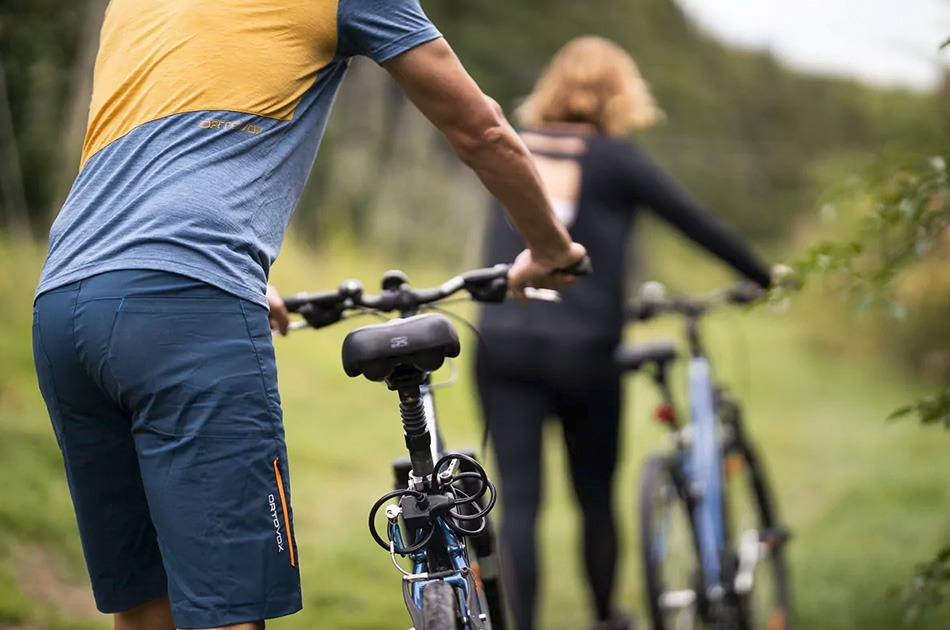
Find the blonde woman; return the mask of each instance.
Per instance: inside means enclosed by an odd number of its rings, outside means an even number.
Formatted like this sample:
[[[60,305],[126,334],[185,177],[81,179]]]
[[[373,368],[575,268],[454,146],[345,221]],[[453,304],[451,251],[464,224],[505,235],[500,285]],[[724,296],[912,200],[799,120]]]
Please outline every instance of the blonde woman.
[[[713,216],[689,198],[644,152],[626,139],[630,132],[656,124],[662,117],[633,59],[616,44],[596,36],[570,40],[552,61],[516,114],[554,209],[575,240],[587,247],[596,273],[563,291],[563,303],[504,304],[483,309],[476,371],[482,407],[498,460],[503,513],[502,540],[507,561],[506,580],[517,630],[534,630],[538,582],[535,531],[541,493],[542,426],[549,416],[561,420],[574,488],[582,512],[584,561],[599,630],[632,628],[630,620],[614,610],[613,600],[618,542],[611,498],[617,458],[621,392],[619,375],[612,366],[611,355],[621,336],[625,276],[631,232],[639,206],[648,207],[746,277],[765,287],[770,283],[770,269]],[[510,261],[522,246],[498,207],[489,236],[487,263]]]

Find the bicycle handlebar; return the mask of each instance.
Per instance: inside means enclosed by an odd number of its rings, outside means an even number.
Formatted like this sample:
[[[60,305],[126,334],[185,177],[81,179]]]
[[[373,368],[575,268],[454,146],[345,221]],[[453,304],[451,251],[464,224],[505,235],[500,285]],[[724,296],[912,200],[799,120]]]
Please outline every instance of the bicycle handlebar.
[[[500,264],[493,267],[470,270],[456,276],[437,287],[418,289],[408,286],[408,278],[401,271],[391,271],[384,274],[381,293],[374,295],[364,293],[362,283],[356,280],[345,280],[337,290],[314,293],[302,293],[282,298],[289,313],[300,313],[311,327],[318,328],[325,327],[341,320],[347,311],[370,310],[384,312],[414,313],[422,307],[445,299],[462,290],[466,290],[474,301],[489,303],[499,303],[506,299],[509,291],[508,276],[510,265]],[[576,276],[588,275],[591,271],[590,259],[586,257],[571,267],[556,272]],[[559,294],[555,291],[528,288],[525,295],[531,299],[554,301],[559,300]]]
[[[712,309],[725,304],[744,305],[752,304],[761,298],[763,291],[758,285],[750,282],[743,282],[715,290],[703,296],[666,296],[664,286],[657,282],[651,282],[643,285],[640,296],[632,301],[628,308],[627,319],[638,321],[648,321],[660,315],[671,313],[679,314],[691,318],[697,318]]]

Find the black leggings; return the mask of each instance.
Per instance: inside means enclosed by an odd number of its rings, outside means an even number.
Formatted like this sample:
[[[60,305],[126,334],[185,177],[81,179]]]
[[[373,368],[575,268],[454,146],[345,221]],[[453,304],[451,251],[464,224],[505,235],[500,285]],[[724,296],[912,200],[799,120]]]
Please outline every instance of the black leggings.
[[[615,517],[612,503],[614,474],[617,462],[621,397],[620,376],[611,366],[613,344],[541,343],[523,338],[488,338],[477,348],[476,377],[482,408],[497,459],[500,476],[500,501],[502,509],[501,538],[507,591],[517,630],[535,630],[536,595],[538,590],[536,528],[542,488],[542,427],[547,418],[554,416],[561,420],[573,486],[582,511],[584,561],[598,619],[606,619],[611,615],[618,549]]]

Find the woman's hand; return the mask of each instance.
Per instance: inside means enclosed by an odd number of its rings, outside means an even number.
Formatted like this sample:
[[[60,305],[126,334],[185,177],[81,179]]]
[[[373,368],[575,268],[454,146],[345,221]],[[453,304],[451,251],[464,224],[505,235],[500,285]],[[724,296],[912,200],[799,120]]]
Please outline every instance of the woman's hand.
[[[787,265],[781,264],[774,264],[770,270],[771,282],[771,286],[776,287],[798,288],[798,281],[795,275],[794,269]]]
[[[278,331],[282,336],[287,334],[289,325],[289,314],[284,303],[277,290],[272,285],[267,285],[266,296],[268,302],[270,327],[272,331]]]

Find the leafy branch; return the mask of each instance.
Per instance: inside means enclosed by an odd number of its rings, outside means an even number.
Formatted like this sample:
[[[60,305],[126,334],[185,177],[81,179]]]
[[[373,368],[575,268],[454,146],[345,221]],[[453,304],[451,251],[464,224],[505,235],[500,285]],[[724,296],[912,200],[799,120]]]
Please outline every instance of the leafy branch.
[[[902,407],[892,413],[889,419],[898,419],[915,413],[918,417],[922,424],[943,424],[945,429],[950,429],[950,386],[939,392],[917,401],[913,404]]]
[[[908,621],[913,621],[920,617],[924,610],[935,607],[946,601],[950,600],[950,544],[939,551],[936,557],[930,562],[917,567],[916,576],[905,591],[904,598],[908,605],[907,614]]]
[[[846,191],[848,203],[860,202],[869,209],[851,239],[822,243],[808,251],[795,267],[802,284],[813,275],[837,279],[843,294],[850,296],[859,295],[862,299],[859,310],[865,310],[876,301],[880,301],[891,316],[902,320],[906,315],[905,307],[893,297],[894,282],[913,266],[940,251],[950,250],[950,178],[947,173],[950,154],[923,159],[878,161],[863,177],[852,179]],[[940,550],[934,560],[917,568],[915,579],[904,589],[908,621],[914,621],[926,610],[950,601],[950,544]],[[890,416],[890,420],[916,416],[923,425],[941,425],[950,431],[950,385],[942,390],[896,410]]]
[[[863,198],[871,204],[871,212],[862,219],[854,237],[843,241],[822,243],[812,249],[795,265],[797,274],[804,281],[815,274],[832,275],[843,283],[843,289],[847,294],[862,293],[865,297],[885,296],[894,281],[905,269],[927,257],[950,226],[950,177],[948,173],[949,154],[933,157],[923,162],[882,162],[875,165],[847,191],[848,199]],[[899,316],[903,310],[889,301],[891,314]]]
[[[905,319],[906,307],[891,296],[894,282],[906,269],[930,256],[950,232],[950,177],[948,173],[949,154],[936,156],[926,159],[882,160],[869,169],[864,177],[854,180],[846,191],[848,200],[863,199],[870,207],[870,212],[861,221],[853,237],[844,241],[822,243],[808,251],[796,265],[796,272],[803,282],[813,275],[832,276],[840,282],[843,294],[861,297],[859,312],[867,310],[874,302],[880,302],[888,314],[897,319]],[[942,391],[896,410],[889,418],[894,419],[914,414],[925,425],[941,424],[950,430],[950,386]]]

